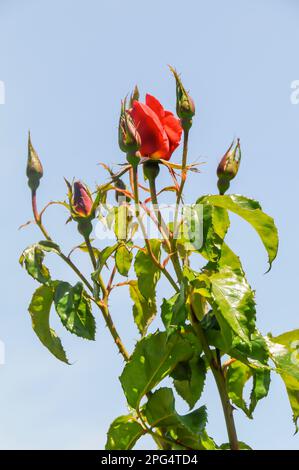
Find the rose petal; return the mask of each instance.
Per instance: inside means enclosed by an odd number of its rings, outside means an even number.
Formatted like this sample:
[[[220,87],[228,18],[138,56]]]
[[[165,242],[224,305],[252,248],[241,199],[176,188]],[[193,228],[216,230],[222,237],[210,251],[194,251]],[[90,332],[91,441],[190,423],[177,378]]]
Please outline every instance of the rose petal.
[[[137,130],[141,138],[141,146],[139,150],[142,156],[149,156],[158,158],[162,158],[169,153],[169,139],[156,113],[147,105],[134,100],[132,109],[129,112],[133,120]]]
[[[162,121],[165,116],[165,111],[161,103],[153,96],[149,94],[146,94],[146,105],[150,107],[157,115],[161,121]]]
[[[167,112],[167,116],[163,119],[162,123],[165,130],[169,139],[169,150],[168,154],[164,157],[164,159],[169,160],[171,156],[174,151],[178,146],[180,142],[182,133],[182,129],[180,121],[176,118],[175,118],[173,114],[169,112]]]

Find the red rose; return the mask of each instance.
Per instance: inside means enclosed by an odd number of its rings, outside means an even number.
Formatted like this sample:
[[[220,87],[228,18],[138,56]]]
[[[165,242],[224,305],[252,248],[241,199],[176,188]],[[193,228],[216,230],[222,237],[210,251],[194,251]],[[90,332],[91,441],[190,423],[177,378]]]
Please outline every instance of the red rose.
[[[73,209],[81,216],[89,216],[91,212],[93,204],[93,201],[91,196],[88,190],[85,186],[85,185],[78,181],[74,183]]]
[[[139,135],[141,139],[141,144],[139,151],[141,155],[155,159],[160,159],[169,160],[173,152],[178,146],[180,142],[182,131],[182,127],[180,122],[170,111],[166,111],[157,99],[147,93],[145,104],[138,101],[133,101],[132,107],[129,111]]]

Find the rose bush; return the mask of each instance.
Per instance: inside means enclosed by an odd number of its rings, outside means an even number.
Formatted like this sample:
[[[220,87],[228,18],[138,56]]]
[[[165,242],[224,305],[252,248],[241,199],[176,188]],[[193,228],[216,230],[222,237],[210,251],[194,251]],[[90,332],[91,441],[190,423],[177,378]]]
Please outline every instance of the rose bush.
[[[58,359],[69,364],[60,340],[50,325],[51,306],[55,310],[64,328],[79,337],[94,341],[96,330],[92,306],[99,310],[125,365],[119,378],[129,407],[127,414],[116,418],[108,429],[106,450],[130,450],[141,437],[149,433],[159,449],[190,450],[249,449],[248,445],[238,439],[234,418],[236,407],[251,419],[258,402],[268,395],[271,374],[275,372],[281,376],[288,395],[296,429],[299,416],[299,363],[297,351],[299,330],[293,330],[275,337],[261,334],[256,323],[255,293],[248,282],[240,259],[228,245],[226,235],[230,226],[230,213],[241,217],[257,232],[267,252],[270,269],[278,251],[278,234],[273,218],[263,212],[259,202],[244,196],[226,193],[238,172],[241,158],[240,140],[232,144],[222,159],[217,170],[219,194],[201,195],[187,211],[181,210],[184,187],[191,171],[196,172],[196,164],[189,164],[187,159],[189,134],[195,113],[195,105],[177,73],[172,69],[176,82],[176,110],[178,119],[151,95],[146,95],[145,103],[139,102],[139,93],[136,87],[127,109],[126,100],[122,102],[118,133],[119,145],[128,159],[117,173],[102,163],[110,178],[90,192],[86,184],[76,181],[72,186],[68,181],[68,201],[55,202],[67,210],[68,221],[74,221],[83,240],[67,256],[46,229],[43,220],[45,209],[38,211],[36,196],[43,170],[40,160],[29,139],[27,173],[31,194],[34,219],[44,238],[23,251],[19,262],[40,285],[34,293],[28,309],[34,331],[44,346]],[[110,299],[117,288],[127,288],[132,302],[132,319],[140,335],[133,351],[127,351],[111,315]],[[208,373],[212,373],[219,393],[229,442],[217,443],[207,433],[207,409],[205,405],[198,406]],[[55,253],[79,278],[75,285],[53,278],[44,263],[44,257],[49,252]],[[165,221],[161,212],[158,199],[161,192],[175,196],[173,221]],[[90,239],[95,220],[114,230],[115,241]],[[172,289],[172,294],[163,299],[160,309],[157,303],[157,289],[162,275]],[[72,257],[77,249],[90,256],[90,270],[83,273]],[[169,172],[171,184],[157,191],[156,183],[162,164]],[[184,134],[181,163],[168,162],[179,143]],[[184,416],[176,412],[176,403],[178,396],[191,408]],[[163,329],[148,331],[160,312]],[[146,229],[149,220],[155,224],[155,238],[150,238]],[[106,203],[111,193],[116,194],[117,205],[109,208]],[[139,229],[143,236],[142,245],[136,243],[135,236]],[[190,235],[201,232],[200,244]],[[250,382],[252,394],[244,394]],[[158,388],[167,376],[169,382]],[[139,183],[143,175],[145,184]]]

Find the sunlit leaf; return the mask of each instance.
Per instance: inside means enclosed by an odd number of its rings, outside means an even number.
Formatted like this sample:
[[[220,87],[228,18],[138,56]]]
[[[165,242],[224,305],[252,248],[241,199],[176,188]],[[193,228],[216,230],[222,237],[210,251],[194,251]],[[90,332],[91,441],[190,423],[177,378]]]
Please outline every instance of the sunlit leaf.
[[[238,215],[252,225],[260,237],[268,254],[269,263],[270,267],[277,254],[278,246],[278,233],[273,218],[263,212],[258,202],[252,199],[239,195],[206,195],[197,200],[197,204],[207,204],[229,210]]]
[[[91,340],[95,340],[95,321],[92,314],[91,303],[84,290],[81,282],[79,282],[73,287],[67,282],[58,282],[56,285],[54,297],[55,307],[58,314],[64,326],[72,333],[80,337]]]
[[[130,296],[133,301],[133,312],[134,320],[136,324],[141,335],[145,334],[149,325],[155,316],[156,312],[156,306],[155,299],[145,299],[141,293],[138,286],[138,282],[135,280],[129,281],[129,288]]]
[[[125,244],[120,244],[122,245],[119,245],[116,251],[115,258],[116,266],[119,273],[124,276],[128,276],[128,273],[130,269],[133,257],[133,253],[129,250]]]
[[[143,296],[147,299],[153,299],[155,296],[155,288],[161,274],[159,269],[153,261],[146,247],[144,250],[139,250],[136,255],[134,265],[135,272],[138,280],[138,285],[139,289]],[[160,258],[161,244],[161,240],[153,239],[149,240],[151,247],[152,252],[158,261]]]
[[[167,332],[169,334],[176,330],[180,326],[184,326],[187,316],[186,302],[184,293],[181,289],[181,292],[176,294],[168,300],[164,298],[161,307],[161,317]]]
[[[43,250],[49,252],[53,252],[57,254],[60,254],[61,251],[59,245],[49,240],[43,240],[38,243],[38,244]]]
[[[103,249],[103,250],[99,252],[98,256],[97,267],[95,271],[91,276],[94,281],[96,282],[103,268],[108,260],[113,254],[116,250],[118,246],[118,242],[112,246],[108,246]]]
[[[220,207],[213,206],[208,204],[204,204],[202,205],[203,241],[202,246],[199,251],[203,256],[211,261],[215,261],[219,259],[224,238],[228,229],[230,224],[228,215],[226,210]]]
[[[210,276],[211,290],[214,303],[215,314],[220,324],[224,320],[235,333],[246,343],[250,343],[250,337],[255,328],[255,309],[254,294],[244,277],[236,274],[232,270],[227,267],[216,273]]]
[[[250,418],[252,418],[252,414],[259,400],[267,396],[270,384],[270,370],[262,368],[263,369],[252,368],[239,361],[235,361],[229,366],[227,374],[227,381],[228,393],[230,398],[234,404],[244,411],[245,414]],[[244,396],[244,389],[246,384],[250,378],[253,378],[253,382],[249,405],[247,405]]]
[[[204,432],[207,421],[207,416],[206,407],[203,406],[186,415],[179,415],[175,409],[175,401],[173,393],[170,388],[160,388],[151,395],[143,410],[144,413],[150,426],[154,428],[162,428],[170,433],[174,436],[175,434],[179,438],[178,442],[184,446],[185,444],[188,448],[191,439],[192,444],[196,443],[199,447],[201,434]]]
[[[145,394],[151,390],[167,376],[173,371],[178,362],[186,361],[192,356],[193,352],[190,344],[177,333],[172,334],[167,340],[167,332],[156,332],[140,340],[137,344],[129,362],[126,365],[120,377],[120,380],[129,405],[134,408],[138,408],[141,400]]]
[[[252,450],[252,448],[248,445],[245,443],[241,441],[238,442],[239,446],[239,449],[242,450]],[[219,449],[224,450],[231,450],[230,443],[223,443],[219,448]]]
[[[43,285],[37,289],[33,295],[31,302],[28,309],[31,316],[33,329],[42,343],[55,357],[64,362],[69,363],[60,340],[57,336],[54,330],[49,327],[49,320],[50,312],[53,300],[53,288],[46,285]]]
[[[44,253],[38,244],[36,244],[31,246],[24,250],[19,260],[20,264],[25,267],[29,275],[39,282],[43,284],[47,283],[50,279],[50,273],[47,267],[43,263],[44,257]]]
[[[138,422],[132,415],[127,415],[125,416],[121,416],[114,420],[110,426],[107,435],[107,440],[105,448],[107,450],[127,450],[132,449],[137,441],[145,432],[141,425]]]
[[[279,373],[285,384],[293,414],[293,418],[297,433],[298,429],[297,423],[299,416],[299,341],[299,329],[290,331],[276,337],[268,337],[267,341],[271,357]]]

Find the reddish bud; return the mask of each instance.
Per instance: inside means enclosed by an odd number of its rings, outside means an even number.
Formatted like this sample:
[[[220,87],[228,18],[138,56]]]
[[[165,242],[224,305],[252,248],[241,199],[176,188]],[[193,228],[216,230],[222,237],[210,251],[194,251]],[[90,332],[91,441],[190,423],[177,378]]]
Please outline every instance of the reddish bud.
[[[89,191],[85,185],[79,181],[76,181],[74,184],[73,205],[73,209],[79,216],[84,217],[88,217],[91,213],[93,205],[93,201],[91,195]]]

